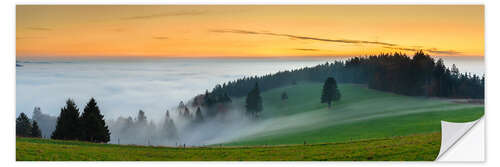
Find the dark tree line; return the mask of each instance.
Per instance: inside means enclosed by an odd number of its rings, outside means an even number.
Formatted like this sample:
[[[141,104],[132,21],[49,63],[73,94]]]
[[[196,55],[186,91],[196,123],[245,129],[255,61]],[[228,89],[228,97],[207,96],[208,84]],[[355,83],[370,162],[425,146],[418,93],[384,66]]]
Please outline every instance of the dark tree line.
[[[484,88],[485,78],[467,73],[460,73],[458,69],[454,65],[450,68],[445,66],[442,59],[436,60],[420,50],[411,57],[401,53],[383,54],[361,57],[356,57],[343,61],[335,61],[332,63],[321,64],[313,67],[309,67],[260,76],[246,77],[218,85],[210,92],[204,93],[209,96],[221,95],[226,95],[230,97],[240,97],[247,96],[250,91],[254,88],[255,83],[259,83],[260,92],[275,88],[294,84],[305,81],[322,82],[329,77],[334,77],[340,83],[349,83],[366,84],[369,88],[412,96],[429,96],[451,98],[484,98]],[[210,103],[216,103],[216,101],[210,101]]]
[[[172,113],[168,110],[166,111],[163,119],[158,123],[153,122],[153,120],[148,120],[148,118],[145,111],[139,110],[134,117],[130,116],[126,117],[119,116],[116,120],[110,120],[108,123],[110,124],[111,130],[113,133],[113,140],[119,144],[135,144],[140,143],[140,141],[144,142],[143,144],[147,145],[168,144],[172,145],[179,141],[178,131],[173,120],[170,115]],[[182,113],[184,112],[185,107],[183,104]]]
[[[28,137],[41,138],[42,134],[37,122],[38,121],[32,120],[31,120],[27,117],[25,113],[20,113],[20,114],[16,120],[16,136],[24,137]]]
[[[93,142],[102,142],[106,143],[110,141],[110,133],[106,124],[104,120],[104,116],[100,112],[100,110],[95,101],[93,97],[86,105],[82,114],[80,116],[79,110],[77,106],[72,99],[68,99],[66,102],[66,106],[62,108],[59,116],[57,119],[56,128],[51,136],[52,139],[71,140],[79,140]]]

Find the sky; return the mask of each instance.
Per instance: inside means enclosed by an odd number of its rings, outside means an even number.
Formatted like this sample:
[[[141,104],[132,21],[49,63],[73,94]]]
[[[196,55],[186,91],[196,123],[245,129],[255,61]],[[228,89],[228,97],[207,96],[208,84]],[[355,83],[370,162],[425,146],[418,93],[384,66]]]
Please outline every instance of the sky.
[[[385,52],[402,52],[410,54],[419,49],[436,56],[484,56],[484,6],[480,5],[309,5],[245,5],[241,6],[221,5],[121,5],[16,5],[16,53],[18,57],[84,57],[135,56],[192,57],[196,58],[215,57],[294,57],[333,56],[354,56],[374,54]]]

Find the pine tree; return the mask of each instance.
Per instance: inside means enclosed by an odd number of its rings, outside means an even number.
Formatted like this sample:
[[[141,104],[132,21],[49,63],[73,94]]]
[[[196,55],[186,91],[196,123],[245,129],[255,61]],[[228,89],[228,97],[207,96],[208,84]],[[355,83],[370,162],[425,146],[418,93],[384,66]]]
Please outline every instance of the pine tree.
[[[136,117],[137,124],[141,126],[142,127],[146,125],[147,125],[147,117],[145,116],[145,112],[143,110],[139,110],[137,118]],[[181,103],[183,104],[182,101]]]
[[[188,108],[186,107],[185,106],[184,111],[182,116],[186,119],[191,119],[191,114]]]
[[[200,107],[198,107],[195,113],[195,120],[193,120],[197,123],[203,122],[204,119],[202,114],[201,111]]]
[[[100,112],[100,110],[96,103],[94,98],[91,98],[90,100],[85,107],[80,120],[81,120],[82,132],[81,140],[93,142],[105,142],[105,143],[109,142],[110,138],[110,133],[108,128],[105,122],[104,117]]]
[[[246,109],[249,114],[255,117],[258,117],[258,115],[263,109],[262,103],[262,99],[260,95],[260,91],[258,83],[255,83],[255,85],[253,89],[248,93],[246,100]]]
[[[37,121],[33,120],[33,122],[30,136],[36,138],[40,138],[42,137],[41,130],[39,128]]]
[[[169,111],[167,109],[166,113],[165,118],[162,129],[163,129],[162,133],[165,138],[166,136],[169,140],[174,141],[178,141],[179,139],[177,130],[175,125],[173,121],[170,117]]]
[[[80,132],[81,132],[79,120],[79,110],[73,100],[69,99],[66,102],[66,106],[62,108],[58,118],[57,119],[56,128],[52,134],[50,138],[54,139],[75,140],[80,138],[81,134]]]
[[[40,107],[34,107],[34,109],[32,115],[32,121],[36,121],[38,126],[42,133],[43,134],[42,137],[51,137],[49,136],[54,130],[56,125],[57,119],[57,117],[42,113]]]
[[[31,132],[32,128],[29,118],[22,112],[18,117],[16,120],[16,136],[27,137],[31,136]]]
[[[337,87],[336,80],[332,77],[328,77],[323,86],[323,88],[321,98],[321,103],[328,103],[328,108],[331,108],[331,105],[332,101],[336,101],[340,100],[340,93]]]

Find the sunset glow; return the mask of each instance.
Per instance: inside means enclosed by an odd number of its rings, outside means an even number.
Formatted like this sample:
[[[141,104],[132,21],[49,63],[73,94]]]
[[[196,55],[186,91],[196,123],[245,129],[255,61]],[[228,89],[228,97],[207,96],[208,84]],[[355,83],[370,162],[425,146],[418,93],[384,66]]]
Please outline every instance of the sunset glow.
[[[90,6],[77,5],[73,6],[57,5],[18,5],[16,10],[16,43],[17,56],[153,56],[184,57],[275,57],[298,56],[353,56],[395,51],[409,53],[421,49],[433,55],[444,56],[484,56],[484,6],[480,5],[434,5],[430,6],[420,5],[397,6],[369,5],[326,5],[322,6],[304,5],[287,6],[275,5],[220,6],[216,5],[197,6],[183,5],[164,5],[144,6],[138,5],[118,6],[112,5]]]

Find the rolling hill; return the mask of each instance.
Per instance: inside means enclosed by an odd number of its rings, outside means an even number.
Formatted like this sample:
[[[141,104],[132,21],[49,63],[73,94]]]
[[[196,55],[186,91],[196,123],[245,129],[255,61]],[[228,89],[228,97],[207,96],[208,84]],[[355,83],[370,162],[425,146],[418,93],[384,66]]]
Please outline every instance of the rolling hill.
[[[328,109],[326,104],[319,104],[322,84],[318,83],[303,83],[271,90],[262,93],[264,111],[262,112],[263,122],[266,130],[226,144],[231,145],[268,145],[291,144],[309,143],[340,142],[353,140],[402,136],[420,133],[441,132],[441,120],[453,122],[466,122],[476,120],[484,114],[484,106],[475,104],[460,104],[444,99],[405,96],[369,89],[362,85],[344,84],[338,85],[342,95],[341,100],[333,104],[332,108]],[[288,100],[281,101],[281,92],[286,92],[289,96]],[[235,103],[244,103],[244,99],[236,99]]]
[[[262,93],[264,110],[257,126],[248,129],[248,135],[238,138],[233,141],[205,147],[192,147],[184,148],[102,144],[98,144],[74,141],[66,141],[42,139],[16,138],[16,160],[23,160],[199,160],[434,160],[440,150],[440,121],[463,122],[476,120],[484,114],[484,106],[476,104],[458,104],[445,99],[403,96],[369,89],[362,85],[348,84],[340,84],[339,88],[342,94],[341,100],[334,103],[332,108],[328,109],[326,104],[319,103],[322,83],[298,83],[300,84],[270,90]],[[245,98],[233,99],[235,104],[243,105]],[[288,100],[281,100],[281,95],[285,91],[288,95]]]

